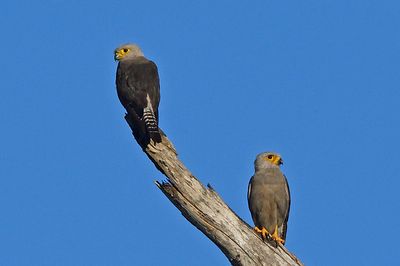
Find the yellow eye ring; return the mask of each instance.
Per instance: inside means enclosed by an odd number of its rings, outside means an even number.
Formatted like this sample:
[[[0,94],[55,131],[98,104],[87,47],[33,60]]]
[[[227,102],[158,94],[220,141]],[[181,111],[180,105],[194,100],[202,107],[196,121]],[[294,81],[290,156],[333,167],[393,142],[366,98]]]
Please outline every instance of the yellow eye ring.
[[[268,155],[267,157],[268,159],[272,159],[274,157],[272,155]]]

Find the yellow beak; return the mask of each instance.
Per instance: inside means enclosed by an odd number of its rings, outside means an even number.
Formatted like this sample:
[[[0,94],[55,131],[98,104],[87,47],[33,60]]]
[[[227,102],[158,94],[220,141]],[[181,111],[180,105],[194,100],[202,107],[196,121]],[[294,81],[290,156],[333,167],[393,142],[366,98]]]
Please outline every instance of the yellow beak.
[[[115,51],[114,55],[114,59],[115,61],[119,61],[123,56],[123,52],[121,51]]]

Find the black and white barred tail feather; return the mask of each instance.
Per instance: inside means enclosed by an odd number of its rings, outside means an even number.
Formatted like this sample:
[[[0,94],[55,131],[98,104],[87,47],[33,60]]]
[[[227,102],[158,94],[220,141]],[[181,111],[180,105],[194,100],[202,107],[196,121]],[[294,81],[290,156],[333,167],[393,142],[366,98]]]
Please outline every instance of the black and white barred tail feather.
[[[161,137],[158,126],[156,117],[155,116],[151,109],[152,108],[146,108],[144,109],[143,114],[143,118],[147,132],[148,132],[150,138],[154,140],[156,142],[161,142]]]

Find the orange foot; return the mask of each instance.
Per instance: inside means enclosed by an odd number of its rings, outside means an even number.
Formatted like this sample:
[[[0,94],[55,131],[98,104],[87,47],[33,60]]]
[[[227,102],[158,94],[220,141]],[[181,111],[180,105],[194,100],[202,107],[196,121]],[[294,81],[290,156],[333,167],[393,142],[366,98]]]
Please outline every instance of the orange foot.
[[[273,240],[274,239],[277,242],[283,245],[284,245],[285,241],[285,240],[281,238],[278,234],[278,227],[276,224],[274,232],[271,236]]]
[[[266,228],[262,227],[262,229],[260,229],[256,226],[255,228],[254,226],[254,229],[257,233],[261,233],[263,241],[264,240],[268,239],[267,238],[267,236],[271,235],[270,234],[267,230]]]

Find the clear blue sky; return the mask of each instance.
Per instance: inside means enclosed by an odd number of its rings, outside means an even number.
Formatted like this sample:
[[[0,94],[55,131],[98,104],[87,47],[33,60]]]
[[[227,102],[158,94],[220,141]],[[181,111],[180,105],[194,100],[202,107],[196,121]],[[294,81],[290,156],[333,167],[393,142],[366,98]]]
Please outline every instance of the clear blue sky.
[[[141,46],[146,56],[158,64],[161,82],[160,125],[174,143],[183,161],[203,183],[211,183],[233,210],[246,221],[252,224],[246,201],[246,191],[256,153],[272,150],[281,153],[285,161],[283,168],[291,187],[292,205],[286,246],[308,265],[392,265],[398,262],[399,217],[400,81],[400,3],[396,1],[254,1],[250,4],[228,1],[79,1],[7,1],[0,3],[1,62],[0,124],[0,265],[228,265],[224,255],[201,233],[185,220],[152,182],[164,178],[152,165],[134,141],[123,118],[124,111],[116,97],[113,49],[122,43],[135,42]]]

